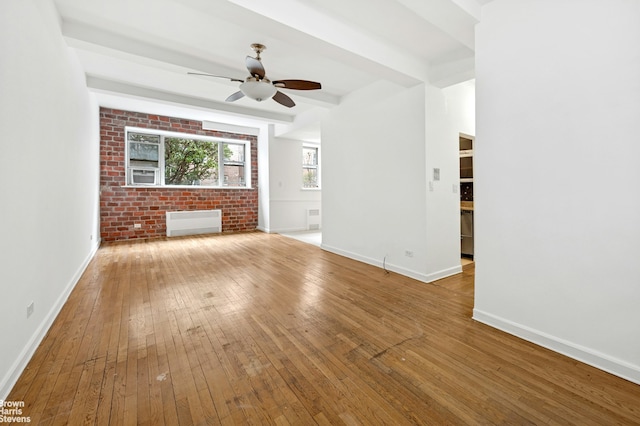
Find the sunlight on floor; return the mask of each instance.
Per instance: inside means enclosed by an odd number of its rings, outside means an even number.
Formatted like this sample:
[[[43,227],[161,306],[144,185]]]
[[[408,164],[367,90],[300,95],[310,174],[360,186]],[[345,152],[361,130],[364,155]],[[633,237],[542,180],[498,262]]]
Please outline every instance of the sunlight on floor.
[[[321,231],[296,231],[298,232],[281,233],[281,235],[299,240],[300,241],[315,245],[320,247],[322,242],[322,235]]]

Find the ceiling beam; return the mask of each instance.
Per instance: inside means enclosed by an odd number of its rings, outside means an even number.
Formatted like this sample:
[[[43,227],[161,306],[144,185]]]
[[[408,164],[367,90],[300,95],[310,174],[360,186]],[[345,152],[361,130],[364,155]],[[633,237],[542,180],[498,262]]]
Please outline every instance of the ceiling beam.
[[[396,46],[390,45],[361,32],[346,23],[320,12],[301,2],[293,0],[272,0],[268,2],[261,0],[227,0],[232,3],[243,8],[248,12],[263,16],[280,25],[288,27],[305,36],[305,41],[315,53],[327,56],[339,61],[347,61],[352,65],[406,87],[412,86],[425,81],[428,76],[428,64],[412,55],[404,52]],[[183,3],[195,5],[200,8],[214,8],[209,0],[182,0]]]
[[[68,45],[77,49],[86,50],[122,59],[131,60],[133,59],[137,62],[148,62],[149,60],[171,65],[171,70],[185,72],[189,70],[234,78],[238,78],[238,69],[226,67],[220,64],[169,49],[154,45],[100,29],[84,23],[64,20],[62,24],[63,35],[67,41]],[[305,101],[316,106],[327,107],[338,105],[340,101],[339,97],[323,91],[295,91],[296,97],[301,98]]]
[[[224,102],[219,102],[172,93],[150,88],[143,87],[106,79],[96,76],[87,75],[87,86],[90,90],[139,98],[165,102],[191,107],[202,108],[215,111],[222,111],[228,114],[256,119],[261,119],[285,124],[294,122],[294,116],[292,115],[248,108]]]
[[[125,55],[130,55],[150,59],[201,72],[234,77],[238,70],[176,51],[165,48],[101,29],[81,22],[64,20],[62,24],[62,33],[70,46],[91,50],[101,53],[105,53],[107,48],[109,55],[127,59]]]
[[[396,0],[414,12],[423,19],[429,22],[451,37],[470,49],[475,50],[475,25],[480,21],[480,5],[474,0]]]

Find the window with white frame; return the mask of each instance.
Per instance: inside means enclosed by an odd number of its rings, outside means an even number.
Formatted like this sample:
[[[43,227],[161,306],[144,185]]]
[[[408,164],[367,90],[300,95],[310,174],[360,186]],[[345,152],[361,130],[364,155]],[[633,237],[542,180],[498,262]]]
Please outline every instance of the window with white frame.
[[[303,188],[320,188],[319,171],[319,147],[315,146],[309,146],[305,145],[302,149],[303,153],[302,170],[302,176]]]
[[[250,161],[246,161],[250,155],[250,143],[246,141],[218,138],[145,129],[126,128],[127,185],[233,187],[247,187],[250,180]]]

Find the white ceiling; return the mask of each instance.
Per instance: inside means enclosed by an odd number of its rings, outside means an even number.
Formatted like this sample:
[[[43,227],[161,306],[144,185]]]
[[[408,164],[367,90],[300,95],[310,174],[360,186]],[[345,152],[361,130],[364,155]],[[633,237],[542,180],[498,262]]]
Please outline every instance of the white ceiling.
[[[310,117],[319,117],[351,92],[380,80],[386,80],[403,87],[410,87],[424,81],[442,87],[473,78],[474,26],[479,20],[481,7],[487,0],[273,0],[100,0],[54,0],[61,17],[63,34],[68,44],[76,53],[86,72],[88,85],[102,105],[216,121],[263,120],[280,124],[279,129],[292,129],[285,136],[316,140],[318,127]],[[245,97],[233,103],[224,102],[227,96],[238,90],[238,83],[224,79],[190,75],[186,72],[200,72],[243,79],[248,75],[244,63],[245,55],[254,56],[250,43],[266,44],[261,60],[270,79],[302,79],[322,82],[323,88],[316,91],[281,90],[297,102],[291,110],[271,100],[258,102]]]

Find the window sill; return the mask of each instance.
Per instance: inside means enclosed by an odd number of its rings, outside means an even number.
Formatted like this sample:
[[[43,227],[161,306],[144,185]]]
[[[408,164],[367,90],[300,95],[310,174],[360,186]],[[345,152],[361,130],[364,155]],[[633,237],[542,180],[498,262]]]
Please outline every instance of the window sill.
[[[196,190],[236,190],[240,189],[249,190],[253,189],[252,187],[244,186],[209,186],[187,185],[180,186],[176,185],[123,185],[120,187],[127,188],[134,188],[157,189],[174,189],[183,190],[187,189]]]

